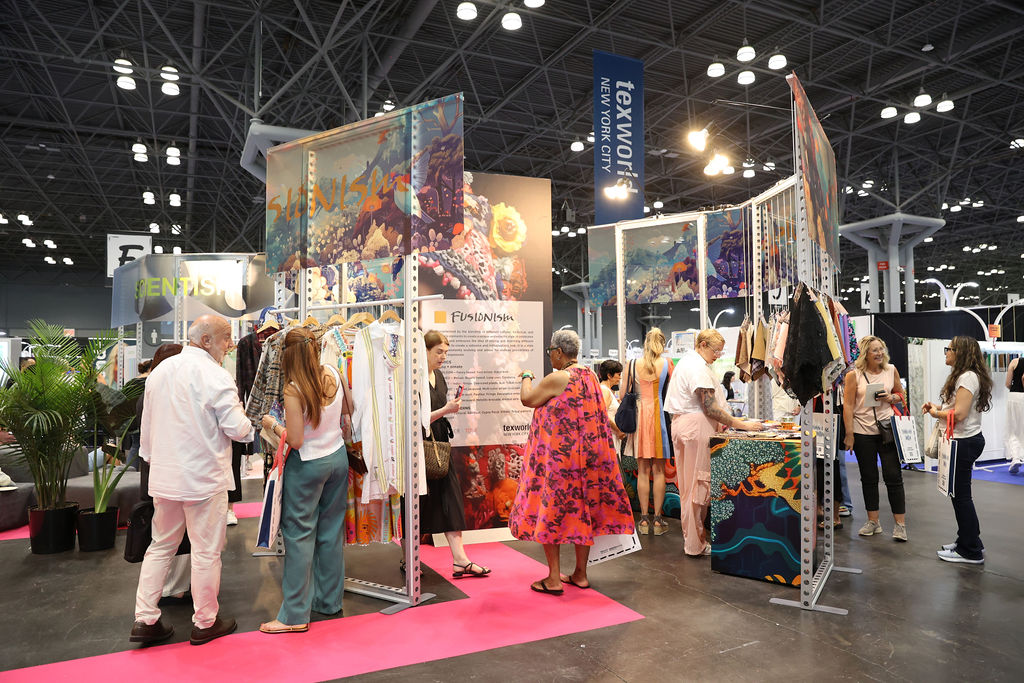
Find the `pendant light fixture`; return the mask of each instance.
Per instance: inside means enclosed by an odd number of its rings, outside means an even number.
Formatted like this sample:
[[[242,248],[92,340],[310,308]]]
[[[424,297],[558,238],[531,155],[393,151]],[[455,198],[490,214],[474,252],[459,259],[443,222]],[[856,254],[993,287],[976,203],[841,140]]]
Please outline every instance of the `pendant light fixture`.
[[[704,128],[700,130],[690,131],[687,136],[688,143],[695,149],[699,151],[704,151],[706,148],[709,132],[707,128]]]
[[[921,120],[921,116],[919,112],[913,111],[906,114],[904,118],[904,123],[909,124],[915,124]]]
[[[131,151],[136,154],[146,154],[147,150],[146,146],[140,140],[136,140],[138,141],[131,146]]]
[[[943,93],[942,98],[936,105],[936,111],[940,113],[944,113],[952,110],[955,105],[953,100],[949,99],[945,92]]]
[[[745,86],[754,83],[755,79],[755,75],[753,71],[748,70],[740,71],[737,77],[737,83]]]
[[[751,62],[756,56],[756,52],[745,36],[742,46],[737,50],[736,59],[741,62]]]
[[[582,152],[585,147],[583,142],[576,138],[570,145],[570,150],[573,152]]]
[[[456,14],[457,18],[464,21],[469,21],[475,19],[477,16],[477,8],[473,2],[461,2],[457,7]]]
[[[532,9],[536,9],[541,7],[545,4],[545,0],[523,0],[523,4],[528,8]]]
[[[774,70],[779,70],[785,68],[788,62],[785,56],[776,48],[775,54],[771,55],[768,61],[768,68]]]
[[[707,75],[712,78],[722,77],[725,73],[725,69],[724,64],[718,61],[716,56],[716,60],[710,64],[707,68]]]
[[[501,18],[501,24],[504,29],[511,31],[519,30],[522,26],[522,20],[519,14],[515,12],[508,12]]]
[[[880,115],[882,119],[890,119],[895,117],[899,114],[895,106],[887,106],[882,109]]]
[[[931,96],[925,92],[923,86],[919,89],[919,94],[915,97],[913,101],[913,106],[921,108],[926,107],[931,104],[932,100]]]

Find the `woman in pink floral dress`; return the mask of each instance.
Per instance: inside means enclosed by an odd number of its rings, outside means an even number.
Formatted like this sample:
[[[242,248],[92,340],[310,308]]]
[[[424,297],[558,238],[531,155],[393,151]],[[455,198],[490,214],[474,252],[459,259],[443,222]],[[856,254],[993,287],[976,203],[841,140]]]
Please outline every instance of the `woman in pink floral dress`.
[[[598,379],[591,370],[577,366],[580,339],[572,330],[558,330],[552,337],[548,353],[554,371],[535,384],[532,372],[522,372],[521,400],[524,405],[535,409],[524,457],[523,473],[509,519],[509,527],[515,538],[542,543],[550,570],[548,576],[531,584],[531,590],[556,595],[563,594],[563,581],[581,588],[590,588],[586,573],[589,554],[595,536],[633,533],[634,522],[617,463],[612,440],[612,430],[605,411]],[[559,548],[560,544],[574,544],[576,565],[572,575],[560,574]]]

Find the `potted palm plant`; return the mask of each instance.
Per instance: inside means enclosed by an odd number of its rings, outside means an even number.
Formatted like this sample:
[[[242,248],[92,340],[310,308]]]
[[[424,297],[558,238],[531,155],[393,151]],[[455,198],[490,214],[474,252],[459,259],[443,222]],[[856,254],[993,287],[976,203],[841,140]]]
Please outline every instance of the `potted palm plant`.
[[[115,540],[119,512],[117,506],[109,506],[111,496],[131,462],[120,463],[124,439],[135,415],[135,401],[143,389],[142,385],[134,385],[122,391],[98,382],[100,369],[94,363],[82,372],[92,374],[91,383],[87,377],[85,383],[90,389],[91,402],[87,406],[86,422],[89,427],[87,439],[91,450],[96,456],[92,474],[93,478],[94,507],[80,510],[77,517],[77,528],[80,551],[92,551],[113,548]]]
[[[23,370],[3,364],[4,371],[11,379],[10,385],[0,390],[0,422],[15,436],[14,457],[25,464],[34,481],[38,506],[29,510],[29,526],[32,553],[44,554],[74,549],[77,505],[66,503],[66,489],[70,468],[82,444],[82,434],[93,399],[92,392],[95,375],[81,370],[93,366],[115,340],[112,332],[90,341],[83,350],[74,339],[63,336],[63,328],[39,320],[29,321],[36,363]]]

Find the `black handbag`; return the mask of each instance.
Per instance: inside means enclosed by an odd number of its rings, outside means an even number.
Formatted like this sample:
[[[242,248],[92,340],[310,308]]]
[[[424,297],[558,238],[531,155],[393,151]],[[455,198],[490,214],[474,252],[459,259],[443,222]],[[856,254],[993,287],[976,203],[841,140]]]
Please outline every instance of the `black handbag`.
[[[891,420],[881,421],[877,418],[877,412],[875,407],[873,405],[872,410],[881,440],[881,445],[893,445],[895,442],[895,438],[893,433]],[[869,384],[866,373],[861,373],[864,377],[866,384]]]
[[[152,520],[155,510],[153,502],[149,500],[143,500],[136,504],[132,509],[128,519],[124,558],[127,562],[134,563],[142,562],[146,552],[152,540]],[[175,555],[189,554],[191,549],[189,539],[186,532]]]
[[[629,372],[630,380],[625,393],[615,414],[615,422],[620,431],[627,434],[632,434],[636,432],[637,426],[637,406],[638,396],[636,391],[635,376],[635,361],[631,361],[629,367]]]

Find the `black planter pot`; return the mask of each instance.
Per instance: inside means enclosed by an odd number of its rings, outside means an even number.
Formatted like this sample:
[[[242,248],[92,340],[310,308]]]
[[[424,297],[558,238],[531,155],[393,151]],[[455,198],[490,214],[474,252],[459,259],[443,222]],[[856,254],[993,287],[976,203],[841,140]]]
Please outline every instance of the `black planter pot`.
[[[77,517],[77,527],[79,551],[88,552],[108,549],[114,547],[118,517],[118,507],[109,506],[104,513],[95,513],[93,508],[89,508],[79,511]]]
[[[65,507],[60,509],[48,509],[30,508],[29,513],[29,527],[31,550],[32,554],[51,554],[73,550],[75,546],[76,520],[78,508],[78,504],[69,504]]]

